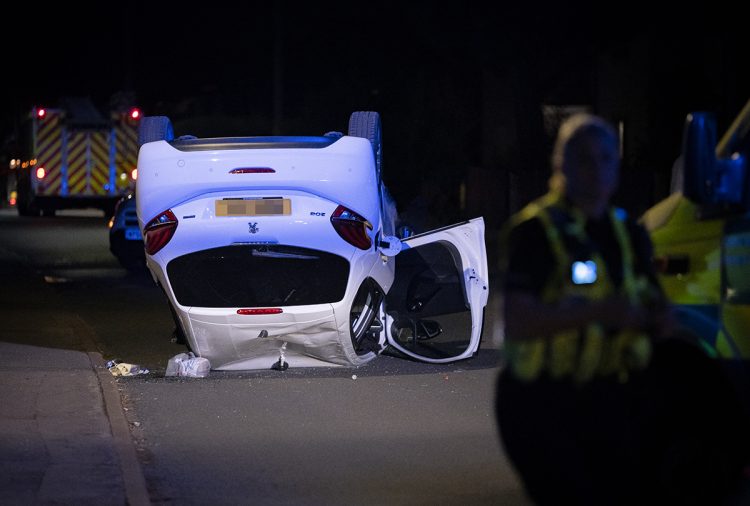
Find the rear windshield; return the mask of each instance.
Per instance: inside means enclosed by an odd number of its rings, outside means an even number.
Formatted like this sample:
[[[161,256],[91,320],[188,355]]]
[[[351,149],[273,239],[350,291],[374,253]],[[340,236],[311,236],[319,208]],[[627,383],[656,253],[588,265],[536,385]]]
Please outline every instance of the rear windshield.
[[[185,306],[212,307],[260,307],[305,305],[337,302],[344,298],[349,272],[349,262],[342,257],[329,253],[312,249],[277,245],[234,245],[191,253],[174,259],[167,266],[168,276],[178,302]]]

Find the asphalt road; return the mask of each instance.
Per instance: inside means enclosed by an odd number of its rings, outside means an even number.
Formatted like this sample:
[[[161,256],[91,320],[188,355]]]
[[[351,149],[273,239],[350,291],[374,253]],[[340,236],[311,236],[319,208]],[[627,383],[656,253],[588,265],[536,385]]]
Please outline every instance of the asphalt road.
[[[67,212],[53,218],[21,218],[4,209],[0,213],[0,262],[6,271],[22,264],[36,284],[17,274],[5,289],[23,291],[26,306],[13,309],[23,314],[45,314],[38,324],[76,320],[74,336],[46,332],[49,341],[29,344],[100,352],[105,359],[116,358],[148,368],[149,374],[116,379],[152,504],[369,505],[529,505],[501,449],[492,409],[497,363],[497,347],[487,339],[476,358],[450,365],[427,365],[385,355],[360,368],[333,367],[212,373],[203,379],[168,378],[163,375],[169,358],[186,349],[170,342],[171,320],[166,303],[148,275],[127,273],[109,253],[104,217],[93,212]],[[495,315],[487,314],[488,329]]]

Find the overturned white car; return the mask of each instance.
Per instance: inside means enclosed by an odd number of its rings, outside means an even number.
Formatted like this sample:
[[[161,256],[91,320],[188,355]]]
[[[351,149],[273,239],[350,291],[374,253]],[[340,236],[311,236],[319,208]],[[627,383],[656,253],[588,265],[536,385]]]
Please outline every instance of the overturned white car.
[[[396,238],[396,209],[380,177],[381,129],[379,113],[359,110],[350,116],[348,135],[334,132],[319,136],[288,136],[216,138],[174,137],[170,120],[162,115],[142,118],[137,186],[137,216],[145,244],[147,265],[157,284],[165,291],[180,336],[192,352],[208,359],[215,370],[238,370],[330,365],[360,366],[387,349],[409,358],[438,363],[469,358],[478,351],[488,293],[488,274],[482,217],[410,237]]]

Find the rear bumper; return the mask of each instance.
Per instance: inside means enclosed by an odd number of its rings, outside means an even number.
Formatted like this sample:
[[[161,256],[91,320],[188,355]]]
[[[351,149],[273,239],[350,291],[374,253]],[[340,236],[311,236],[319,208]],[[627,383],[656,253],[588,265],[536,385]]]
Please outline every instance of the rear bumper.
[[[276,315],[248,316],[238,315],[224,309],[190,308],[185,314],[190,326],[191,346],[202,356],[209,359],[213,370],[269,369],[282,357],[291,367],[345,365],[350,364],[340,343],[342,338],[349,339],[348,319],[336,317],[336,307],[330,303],[320,305],[283,308],[284,312]]]

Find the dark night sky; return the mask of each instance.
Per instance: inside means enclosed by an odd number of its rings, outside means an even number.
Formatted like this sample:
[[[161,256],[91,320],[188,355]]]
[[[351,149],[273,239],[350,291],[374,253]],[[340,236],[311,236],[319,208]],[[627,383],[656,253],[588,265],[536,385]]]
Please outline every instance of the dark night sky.
[[[310,109],[351,109],[403,98],[411,87],[450,76],[470,93],[483,64],[501,66],[520,60],[544,73],[543,65],[566,66],[566,71],[549,75],[574,99],[587,96],[578,86],[579,76],[586,73],[594,52],[603,50],[616,59],[617,49],[639,33],[647,33],[649,41],[678,61],[692,40],[716,39],[715,32],[725,31],[721,23],[732,23],[732,15],[719,22],[722,15],[714,2],[709,13],[694,13],[677,22],[670,14],[662,20],[630,3],[628,8],[602,5],[594,9],[577,5],[479,8],[480,2],[449,3],[438,8],[434,2],[282,2],[279,25],[274,23],[273,2],[147,2],[138,0],[116,4],[112,2],[62,3],[43,9],[34,4],[24,8],[2,35],[10,92],[5,97],[5,115],[12,109],[42,102],[51,103],[64,94],[89,95],[103,103],[118,89],[133,89],[148,114],[186,99],[208,102],[205,107],[225,107],[229,113],[240,110],[269,115],[272,101],[274,34],[281,33],[284,70],[284,112],[289,118],[304,117]],[[664,97],[666,106],[680,98],[702,100],[699,83],[682,82],[674,97]],[[682,76],[653,76],[664,81]],[[730,35],[746,46],[739,33]],[[696,53],[695,64],[703,64]]]
[[[273,2],[239,2],[166,3],[141,1],[62,3],[43,9],[36,5],[21,6],[19,14],[2,31],[6,91],[3,95],[2,138],[7,138],[19,116],[36,104],[53,105],[64,95],[89,96],[104,109],[114,92],[131,91],[146,114],[167,114],[175,120],[176,133],[262,135],[273,133],[274,75],[274,48],[281,48],[282,82],[280,134],[314,134],[346,129],[351,110],[380,110],[384,125],[386,162],[393,172],[417,174],[405,180],[407,187],[437,165],[464,167],[483,164],[488,149],[481,146],[482,132],[487,130],[486,104],[503,93],[487,84],[512,88],[518,122],[526,121],[522,111],[537,111],[542,103],[598,103],[603,85],[593,71],[603,65],[628,68],[619,83],[618,97],[634,97],[632,107],[649,107],[652,127],[662,126],[672,134],[652,144],[666,153],[652,155],[657,160],[673,158],[685,113],[700,107],[716,111],[722,121],[728,122],[750,96],[750,80],[740,17],[715,2],[699,11],[658,16],[638,4],[496,5],[480,8],[481,2],[368,2],[295,2],[283,0],[275,19]]]

